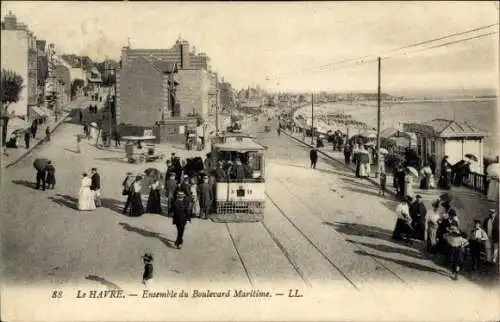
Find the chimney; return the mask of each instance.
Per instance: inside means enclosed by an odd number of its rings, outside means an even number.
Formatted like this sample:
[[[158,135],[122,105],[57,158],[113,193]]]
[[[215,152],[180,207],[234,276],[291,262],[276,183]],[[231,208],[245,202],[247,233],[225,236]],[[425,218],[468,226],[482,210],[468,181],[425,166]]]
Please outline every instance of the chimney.
[[[121,54],[121,61],[124,63],[126,63],[128,55],[128,51],[130,50],[130,47],[126,46],[127,47],[122,47]]]
[[[9,11],[9,14],[4,18],[5,22],[5,30],[16,30],[17,28],[17,20],[16,16],[12,14],[13,13]]]

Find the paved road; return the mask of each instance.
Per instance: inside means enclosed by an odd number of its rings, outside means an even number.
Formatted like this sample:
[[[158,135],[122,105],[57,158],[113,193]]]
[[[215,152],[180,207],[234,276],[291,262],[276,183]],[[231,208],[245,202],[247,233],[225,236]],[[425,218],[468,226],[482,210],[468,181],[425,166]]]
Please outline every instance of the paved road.
[[[129,218],[120,214],[123,203],[120,184],[125,171],[141,172],[145,166],[125,164],[117,153],[94,149],[87,141],[82,146],[83,154],[74,154],[74,134],[81,132],[81,127],[71,124],[62,125],[50,143],[35,151],[25,160],[8,171],[4,187],[1,243],[5,278],[16,285],[39,283],[54,285],[74,284],[116,286],[133,285],[138,288],[142,267],[140,257],[146,250],[155,253],[155,280],[188,287],[203,281],[204,285],[255,287],[280,284],[283,289],[293,288],[359,291],[378,291],[384,288],[397,288],[411,291],[421,287],[439,286],[454,290],[466,288],[469,294],[480,294],[486,302],[498,299],[485,291],[480,279],[466,278],[454,283],[445,269],[422,256],[419,244],[409,246],[391,242],[390,236],[394,223],[395,202],[389,198],[380,198],[372,185],[353,176],[352,172],[339,165],[321,159],[316,170],[308,167],[308,151],[296,142],[272,132],[263,133],[264,121],[250,125],[249,129],[255,132],[263,144],[268,146],[267,189],[268,200],[264,222],[251,224],[215,224],[210,221],[195,220],[187,227],[185,247],[180,251],[171,247],[176,231],[168,218],[148,214],[138,218]],[[104,207],[92,212],[81,213],[74,209],[78,192],[81,172],[95,166],[100,170],[104,197]],[[37,191],[33,189],[34,174],[32,163],[36,157],[49,157],[56,165],[57,186],[55,190]]]

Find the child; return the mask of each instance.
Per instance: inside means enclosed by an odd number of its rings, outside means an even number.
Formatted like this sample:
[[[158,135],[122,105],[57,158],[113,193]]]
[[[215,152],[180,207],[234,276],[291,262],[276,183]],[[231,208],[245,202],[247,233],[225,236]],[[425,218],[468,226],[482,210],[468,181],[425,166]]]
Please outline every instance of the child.
[[[481,220],[475,218],[474,222],[474,226],[470,232],[469,244],[473,265],[473,270],[477,270],[480,265],[481,251],[484,244],[488,239],[487,233],[481,228]]]
[[[153,258],[152,254],[148,253],[147,253],[142,256],[142,258],[145,266],[144,267],[143,279],[142,282],[146,287],[146,289],[151,282],[152,282],[153,276],[153,266],[152,261],[153,263]]]
[[[381,173],[380,176],[380,180],[379,195],[385,196],[386,188],[386,175],[385,173]]]

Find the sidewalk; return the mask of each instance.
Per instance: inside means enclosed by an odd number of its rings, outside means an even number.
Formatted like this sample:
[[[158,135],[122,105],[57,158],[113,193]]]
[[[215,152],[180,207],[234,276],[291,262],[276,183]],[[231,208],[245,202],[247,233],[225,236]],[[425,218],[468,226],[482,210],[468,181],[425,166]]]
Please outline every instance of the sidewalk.
[[[86,101],[86,97],[81,97],[74,101],[69,104],[69,106],[63,109],[63,113],[59,117],[56,122],[54,115],[49,116],[46,123],[42,124],[37,133],[37,137],[30,140],[30,146],[27,150],[22,139],[18,148],[7,148],[7,155],[3,155],[3,160],[2,167],[7,168],[13,166],[19,162],[28,154],[33,150],[42,144],[46,141],[45,129],[48,125],[51,135],[52,135],[62,123],[66,121],[72,110],[72,109]]]
[[[413,187],[415,194],[420,194],[427,206],[427,209],[430,209],[430,204],[442,194],[446,192],[451,194],[453,198],[452,205],[458,209],[460,224],[460,228],[465,231],[469,231],[473,225],[473,220],[477,218],[484,219],[488,214],[488,209],[498,209],[498,205],[494,202],[490,201],[482,194],[464,187],[457,187],[453,186],[451,190],[432,189],[426,190],[418,189],[418,183],[417,181]],[[355,172],[355,165],[352,164],[346,165],[344,161],[344,156],[342,152],[333,152],[331,146],[326,146],[319,149],[320,154],[329,159],[334,161]],[[308,147],[313,147],[310,143],[302,141],[303,137],[301,133],[291,133],[283,131],[284,134]],[[396,190],[392,187],[393,178],[392,174],[387,173],[387,192],[396,197]],[[370,176],[368,179],[372,184],[378,187],[379,182],[375,175],[375,170],[373,167]],[[311,137],[306,137],[306,141],[310,142]]]

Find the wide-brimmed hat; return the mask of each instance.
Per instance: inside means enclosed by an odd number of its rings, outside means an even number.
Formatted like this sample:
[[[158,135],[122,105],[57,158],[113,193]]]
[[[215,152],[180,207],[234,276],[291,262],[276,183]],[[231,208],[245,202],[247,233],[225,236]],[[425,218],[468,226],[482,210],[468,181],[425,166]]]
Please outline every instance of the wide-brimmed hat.
[[[490,215],[491,213],[495,213],[496,211],[496,209],[492,209],[494,208],[490,209],[489,210]]]
[[[178,191],[177,194],[177,196],[185,196],[185,193],[182,191]]]
[[[414,197],[417,199],[422,199],[422,196],[418,194]]]
[[[148,253],[144,254],[141,258],[142,258],[147,262],[152,262],[154,260],[152,254]]]

